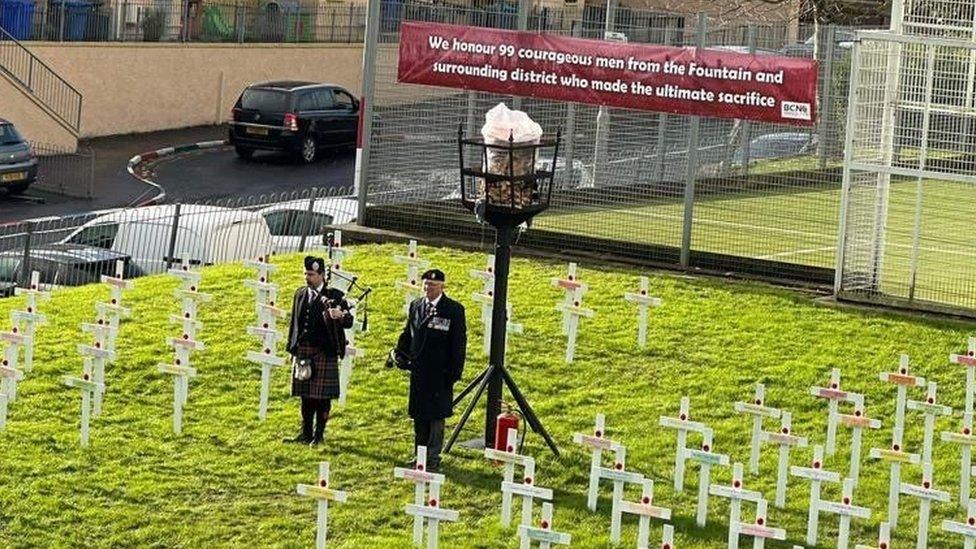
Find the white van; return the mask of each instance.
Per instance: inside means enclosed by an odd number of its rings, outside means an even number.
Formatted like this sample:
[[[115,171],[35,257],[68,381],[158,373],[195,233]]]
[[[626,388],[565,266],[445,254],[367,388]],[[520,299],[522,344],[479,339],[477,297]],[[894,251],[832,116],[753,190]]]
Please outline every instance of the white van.
[[[181,205],[175,243],[172,247],[175,257],[171,259],[178,263],[185,254],[193,264],[212,264],[250,259],[271,253],[273,242],[267,224],[262,216],[254,212],[214,206],[192,205]],[[86,223],[68,236],[62,242],[91,245],[131,255],[131,262],[147,274],[165,272],[173,233],[176,205],[168,204],[118,211],[100,216]]]

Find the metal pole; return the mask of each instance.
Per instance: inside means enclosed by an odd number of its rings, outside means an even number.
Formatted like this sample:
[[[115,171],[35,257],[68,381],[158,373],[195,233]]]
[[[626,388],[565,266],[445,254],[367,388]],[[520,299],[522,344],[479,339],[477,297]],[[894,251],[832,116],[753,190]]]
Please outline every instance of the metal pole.
[[[823,82],[822,89],[823,97],[821,103],[820,118],[818,122],[818,144],[817,151],[820,169],[826,168],[828,156],[833,149],[832,145],[833,139],[833,128],[832,109],[833,105],[832,90],[833,73],[835,49],[836,25],[829,25],[826,30],[826,41]]]
[[[489,360],[490,376],[488,383],[485,429],[485,448],[493,448],[495,440],[494,424],[501,410],[503,375],[506,342],[508,277],[510,268],[511,244],[514,227],[508,224],[503,224],[496,227],[494,292]]]
[[[519,0],[518,4],[517,21],[517,31],[526,31],[528,26],[528,16],[533,0]],[[517,96],[513,96],[512,101],[513,110],[522,110],[522,98]]]
[[[924,200],[924,184],[923,177],[919,174],[916,185],[916,204],[912,238],[912,245],[909,278],[909,300],[914,300],[915,296],[919,260],[922,219]],[[919,172],[923,171],[927,162],[928,144],[928,137],[930,129],[931,111],[932,98],[934,83],[935,47],[928,45],[927,57],[925,99],[923,115],[923,123],[918,163]]]
[[[573,165],[575,149],[576,111],[576,102],[569,102],[567,105],[564,139],[566,144],[564,156],[567,173],[573,174]],[[576,26],[571,30],[571,35],[576,38],[580,37],[580,27]],[[557,167],[553,166],[554,171]]]
[[[59,41],[64,42],[64,37],[66,22],[66,0],[60,0],[60,10]]]
[[[693,116],[690,121],[686,159],[687,157],[686,176],[684,195],[684,214],[680,255],[680,266],[687,269],[690,264],[690,256],[692,235],[695,187],[698,168],[698,149],[700,145],[700,116]],[[704,48],[706,38],[707,14],[699,13],[698,17],[697,40],[695,45],[699,48]]]
[[[175,250],[180,218],[181,207],[181,203],[177,203],[175,206],[173,221],[166,260],[166,270],[170,269],[175,261]]]
[[[355,166],[355,192],[358,198],[358,207],[357,224],[365,227],[365,216],[368,193],[368,169],[373,117],[373,106],[375,94],[376,61],[378,50],[381,0],[368,0],[366,23],[366,31],[363,60],[363,77],[362,96],[360,106],[360,127],[357,139],[358,143]]]
[[[600,185],[607,178],[608,164],[607,152],[609,135],[610,117],[607,106],[601,105],[598,112],[594,148],[594,166],[593,170],[594,186]],[[604,34],[605,41],[608,33],[613,31],[615,27],[615,19],[617,0],[607,0]]]
[[[34,228],[34,222],[26,222],[25,239],[22,264],[21,273],[21,286],[26,288],[30,286],[31,272],[30,255],[32,236]]]
[[[847,227],[847,215],[850,204],[851,171],[850,166],[854,158],[853,150],[860,75],[861,44],[856,41],[853,46],[849,86],[846,130],[845,135],[844,162],[838,232],[834,288],[834,296],[838,297],[843,289],[844,263],[846,259]]]
[[[299,245],[299,251],[304,253],[307,240],[311,230],[312,219],[312,215],[314,211],[314,206],[316,197],[315,196],[317,189],[312,188],[312,197],[310,198],[308,207],[306,211],[306,221],[304,225]]]
[[[743,119],[741,128],[742,136],[741,149],[742,155],[741,172],[743,176],[748,176],[750,166],[752,126],[751,122]],[[748,31],[748,50],[750,54],[755,54],[756,50],[757,36],[757,29],[755,24],[749,26]]]

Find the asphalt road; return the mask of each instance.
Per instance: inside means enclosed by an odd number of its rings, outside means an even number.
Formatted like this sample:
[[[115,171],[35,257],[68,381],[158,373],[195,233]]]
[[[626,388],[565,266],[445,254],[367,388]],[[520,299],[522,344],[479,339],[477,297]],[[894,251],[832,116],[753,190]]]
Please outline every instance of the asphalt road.
[[[153,165],[157,182],[167,191],[167,201],[216,199],[295,191],[311,187],[352,187],[354,172],[354,152],[324,153],[319,161],[307,166],[295,163],[283,155],[259,154],[250,162],[242,161],[227,147],[164,158]],[[0,195],[0,224],[48,216],[64,216],[96,210],[125,206],[154,195],[157,191],[132,177],[126,170],[128,160],[137,154],[172,146],[224,139],[226,135],[226,126],[206,126],[184,129],[97,138],[82,141],[81,146],[90,147],[96,154],[94,199],[80,199],[29,190],[27,195],[42,201]]]

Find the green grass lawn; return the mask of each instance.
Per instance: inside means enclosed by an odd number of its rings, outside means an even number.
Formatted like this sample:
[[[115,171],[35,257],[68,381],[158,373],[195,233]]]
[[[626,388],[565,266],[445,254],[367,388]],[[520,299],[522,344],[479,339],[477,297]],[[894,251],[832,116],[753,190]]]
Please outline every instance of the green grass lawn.
[[[701,199],[695,203],[692,246],[695,250],[830,268],[835,266],[841,191],[837,189],[786,192],[782,189],[769,189]],[[916,298],[967,307],[976,306],[976,237],[972,217],[961,205],[976,203],[976,187],[941,181],[925,181]],[[534,226],[543,229],[632,242],[680,247],[684,207],[680,199],[644,206],[624,206],[614,209],[555,211],[536,219]],[[882,285],[887,292],[907,297],[912,253],[916,203],[916,182],[893,182],[891,188]]]
[[[78,447],[79,394],[63,385],[61,377],[81,371],[75,344],[86,341],[78,324],[94,318],[94,303],[109,296],[103,286],[60,290],[41,308],[53,318],[39,333],[34,369],[21,384],[0,442],[0,547],[309,547],[314,539],[315,506],[294,493],[296,484],[315,480],[319,460],[331,461],[333,486],[350,492],[349,502],[330,509],[330,547],[409,547],[411,520],[402,510],[413,497],[412,485],[393,479],[392,468],[412,453],[412,428],[406,413],[407,378],[381,365],[402,324],[402,297],[392,286],[404,273],[390,258],[405,245],[359,246],[345,266],[375,288],[369,333],[359,339],[368,356],[356,365],[346,406],[334,413],[323,449],[280,444],[298,426],[298,402],[288,397],[288,373],[276,371],[268,421],[258,422],[259,369],[243,359],[257,344],[243,329],[253,321],[252,293],[241,282],[252,275],[240,265],[207,268],[201,289],[218,297],[200,309],[206,349],[195,356],[200,376],[191,382],[183,437],[172,434],[172,381],[155,367],[173,356],[164,339],[177,331],[166,321],[178,306],[171,294],[178,281],[165,276],[141,278],[125,299],[135,314],[120,330],[118,364],[108,369],[104,416],[93,422],[91,448]],[[698,469],[689,465],[684,494],[671,490],[675,436],[656,426],[660,414],[676,415],[681,395],[691,396],[691,416],[715,428],[715,450],[747,462],[751,420],[732,413],[733,402],[751,398],[755,381],[767,384],[767,403],[793,412],[793,433],[824,442],[827,405],[809,395],[809,387],[825,383],[832,367],[843,368],[845,389],[866,393],[869,415],[885,421],[884,429],[865,435],[862,473],[854,502],[874,509],[871,521],[854,520],[851,541],[872,543],[886,508],[887,468],[867,459],[868,448],[888,445],[895,390],[879,381],[877,373],[894,369],[901,351],[909,352],[919,373],[939,383],[940,403],[962,408],[965,372],[947,363],[948,353],[961,350],[975,326],[816,305],[811,296],[760,284],[583,265],[579,274],[591,289],[585,301],[598,315],[582,324],[576,363],[563,364],[564,339],[554,307],[561,297],[548,280],[565,272],[565,264],[516,258],[510,284],[515,320],[525,325],[525,334],[510,338],[509,368],[562,449],[561,460],[550,455],[537,435],[529,434],[525,451],[537,458],[537,484],[555,490],[555,526],[571,533],[576,547],[608,547],[611,488],[604,486],[597,514],[584,506],[590,455],[571,443],[573,432],[590,430],[595,413],[606,413],[609,436],[628,445],[627,466],[656,481],[656,503],[673,509],[677,547],[723,547],[726,541],[728,505],[712,497],[707,528],[693,526]],[[461,522],[441,527],[443,547],[518,547],[514,530],[499,527],[501,472],[473,451],[458,451],[445,459],[442,505],[461,511]],[[465,382],[482,368],[479,315],[469,295],[481,287],[467,272],[483,265],[484,255],[421,247],[421,253],[447,272],[450,293],[466,304],[471,331]],[[960,545],[938,528],[943,518],[964,519],[958,500],[959,450],[936,441],[935,484],[953,493],[953,503],[934,506],[930,542],[933,548]],[[639,274],[650,274],[652,293],[663,298],[666,306],[652,313],[647,348],[636,347],[636,309],[622,300],[623,293],[636,287]],[[769,523],[788,530],[790,544],[768,544],[779,548],[803,541],[808,486],[792,480],[785,511],[770,507]],[[775,482],[775,451],[764,451],[761,476],[745,481],[772,500]],[[913,544],[918,505],[905,497],[895,547]],[[301,283],[301,260],[296,256],[277,258],[283,268],[276,280],[288,289]],[[849,433],[840,429],[839,453],[825,463],[829,470],[847,471]],[[910,412],[905,440],[910,450],[921,448],[922,418]],[[822,517],[821,546],[832,547],[838,521]],[[636,520],[624,522],[624,546],[634,546]],[[20,298],[0,301],[0,317],[24,302]],[[714,469],[713,482],[729,483],[729,469]],[[937,431],[959,428],[960,420],[938,420]],[[793,463],[809,463],[811,450],[796,450]],[[919,483],[920,470],[907,466],[904,479]],[[838,500],[839,486],[825,487],[823,498]],[[484,413],[480,410],[467,435],[476,436]]]

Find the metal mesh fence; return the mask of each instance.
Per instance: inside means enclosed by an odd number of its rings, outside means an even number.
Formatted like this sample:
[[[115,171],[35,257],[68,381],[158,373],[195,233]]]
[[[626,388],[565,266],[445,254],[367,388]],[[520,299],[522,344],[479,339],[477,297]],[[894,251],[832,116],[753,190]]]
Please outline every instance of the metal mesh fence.
[[[850,118],[845,176],[842,257],[836,288],[840,297],[934,309],[976,309],[976,235],[966,205],[976,200],[976,158],[974,154],[974,109],[972,93],[976,43],[881,33],[862,36],[855,59],[853,106]]]
[[[95,152],[90,148],[78,148],[74,150],[49,144],[33,143],[32,145],[38,157],[38,173],[36,182],[32,184],[31,188],[68,196],[87,198],[93,198]]]
[[[727,25],[712,28],[709,20],[694,14],[617,13],[614,30],[625,33],[630,41],[679,46],[703,45],[740,52],[817,57],[820,62],[820,124],[814,129],[609,108],[606,137],[597,130],[599,109],[595,106],[396,83],[398,25],[381,26],[372,99],[374,107],[366,176],[368,208],[364,218],[367,225],[394,229],[492,239],[455,200],[459,182],[456,143],[458,125],[468,134],[478,133],[486,111],[501,101],[518,104],[549,133],[561,128],[564,140],[556,168],[555,188],[551,208],[534,220],[533,228],[521,236],[520,245],[590,253],[609,253],[639,261],[829,284],[833,280],[850,55],[850,31],[827,26],[808,41],[789,43],[785,25]],[[589,19],[547,32],[602,37],[603,23],[591,9]],[[453,22],[476,25],[480,20],[465,17],[465,10],[456,10]],[[692,185],[695,199],[686,204],[685,195]]]
[[[355,221],[358,214],[358,203],[352,195],[352,188],[309,189],[299,192],[264,195],[189,204],[178,203],[92,212],[74,216],[25,221],[0,226],[0,296],[11,295],[15,286],[28,283],[31,271],[38,271],[43,287],[74,286],[98,282],[101,274],[114,274],[118,260],[124,263],[127,278],[163,272],[172,263],[187,257],[192,263],[208,265],[252,259],[269,254],[321,249],[325,244],[326,227]]]

